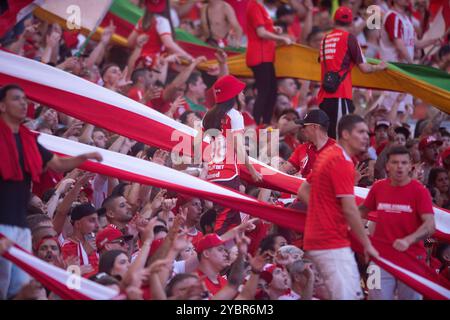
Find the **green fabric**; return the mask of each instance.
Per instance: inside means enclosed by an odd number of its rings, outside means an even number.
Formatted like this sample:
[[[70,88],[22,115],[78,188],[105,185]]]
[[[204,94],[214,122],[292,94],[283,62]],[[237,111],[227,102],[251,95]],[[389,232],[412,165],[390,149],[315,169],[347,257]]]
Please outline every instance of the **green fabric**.
[[[137,23],[141,16],[143,16],[144,12],[143,10],[131,3],[127,0],[114,0],[112,5],[110,9],[110,12],[134,25]]]
[[[138,20],[144,15],[144,11],[127,0],[114,0],[109,12],[121,18],[134,25],[137,24]],[[193,35],[182,29],[176,28],[175,31],[175,38],[179,41],[187,42],[193,44],[210,48],[214,48]],[[226,47],[224,50],[237,53],[244,53],[246,48],[236,48]]]
[[[412,64],[396,63],[392,63],[404,73],[417,79],[433,85],[442,89],[450,92],[450,74],[438,69],[427,66],[421,65]]]
[[[184,98],[185,100],[188,104],[189,105],[191,110],[197,112],[206,112],[207,110],[205,106],[198,104],[197,104],[185,96]]]

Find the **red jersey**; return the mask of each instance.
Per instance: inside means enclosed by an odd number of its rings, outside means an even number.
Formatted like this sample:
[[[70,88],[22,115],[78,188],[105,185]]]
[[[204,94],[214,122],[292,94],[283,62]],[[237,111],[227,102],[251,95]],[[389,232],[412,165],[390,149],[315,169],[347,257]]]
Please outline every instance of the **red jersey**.
[[[208,170],[207,181],[228,181],[234,179],[239,173],[237,163],[237,157],[234,148],[233,135],[237,133],[242,133],[244,130],[244,122],[242,114],[234,108],[228,111],[223,121],[221,132],[221,135],[214,138],[211,142],[211,157],[208,166]]]
[[[264,27],[267,31],[274,32],[273,22],[263,5],[255,0],[249,0],[246,13],[246,17],[248,42],[246,54],[246,62],[249,67],[258,65],[264,62],[274,62],[275,58],[275,49],[276,43],[272,40],[263,39],[258,36],[256,31],[258,27]]]
[[[171,33],[170,23],[167,18],[166,18],[157,14],[152,21],[150,26],[148,30],[144,31],[142,28],[142,19],[139,20],[135,28],[139,35],[142,34],[146,34],[150,37],[147,42],[142,49],[141,56],[154,56],[164,51],[164,47],[161,38],[164,35],[170,35]]]
[[[428,190],[417,181],[413,180],[408,184],[404,186],[392,186],[389,179],[384,179],[376,182],[371,188],[367,197],[364,202],[364,206],[377,213],[377,220],[375,231],[373,237],[391,244],[397,239],[403,238],[416,231],[422,223],[421,215],[426,214],[433,214],[432,200]],[[426,256],[425,248],[422,240],[414,244],[409,247],[408,251],[415,255],[421,255],[424,261]]]
[[[197,242],[204,236],[202,232],[196,229],[196,233],[195,234],[189,233],[187,235],[193,245],[196,246]]]
[[[64,260],[72,256],[79,257],[80,266],[86,265],[90,264],[94,270],[93,272],[89,274],[83,276],[87,277],[93,274],[97,273],[99,262],[99,257],[96,251],[94,251],[88,256],[81,243],[76,242],[71,239],[66,239],[62,245],[61,250],[62,256]]]
[[[339,145],[335,144],[326,148],[319,156],[312,171],[307,180],[311,185],[310,198],[307,213],[305,230],[304,235],[304,250],[318,250],[342,248],[350,246],[349,231],[348,225],[342,211],[340,197],[354,197],[354,182],[355,172],[354,165],[351,159]]]
[[[299,145],[294,151],[291,156],[288,160],[297,170],[303,177],[307,177],[311,171],[318,155],[323,152],[326,148],[335,144],[337,142],[333,139],[329,137],[324,146],[319,150],[317,150],[316,146],[309,142]]]
[[[212,296],[216,295],[221,289],[227,285],[227,279],[219,274],[217,276],[217,283],[212,282],[208,277],[204,277],[204,282],[208,290]],[[203,271],[198,270],[196,271],[199,277],[203,277],[204,275]]]
[[[323,80],[325,72],[325,62],[326,64],[326,70],[338,72],[342,77],[347,70],[350,70],[344,79],[340,84],[336,92],[332,93],[325,92],[321,86],[318,95],[319,103],[321,103],[324,98],[339,98],[352,99],[352,85],[351,70],[354,66],[365,62],[361,49],[355,36],[345,31],[337,29],[333,29],[329,34],[325,35],[325,44],[322,38],[320,50],[321,78]],[[323,57],[323,50],[325,53],[325,57]],[[324,51],[323,49],[324,44],[325,46]]]

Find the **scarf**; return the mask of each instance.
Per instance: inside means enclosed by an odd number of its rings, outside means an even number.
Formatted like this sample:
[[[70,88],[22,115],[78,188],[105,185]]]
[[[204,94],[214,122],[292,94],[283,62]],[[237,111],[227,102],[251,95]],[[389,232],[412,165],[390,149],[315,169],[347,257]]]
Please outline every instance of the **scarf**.
[[[22,181],[24,177],[19,161],[19,154],[13,133],[9,126],[0,117],[0,155],[2,155],[2,161],[0,161],[0,176],[5,180],[18,181]],[[36,139],[37,134],[31,131],[23,125],[20,125],[19,134],[23,147],[24,167],[25,171],[31,175],[32,181],[37,183],[40,182],[40,177],[42,170],[43,161],[38,148]]]

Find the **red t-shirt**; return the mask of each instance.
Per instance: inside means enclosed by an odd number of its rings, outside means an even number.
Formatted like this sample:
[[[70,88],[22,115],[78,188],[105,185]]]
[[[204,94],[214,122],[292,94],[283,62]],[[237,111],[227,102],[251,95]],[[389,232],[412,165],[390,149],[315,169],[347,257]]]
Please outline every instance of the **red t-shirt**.
[[[275,49],[276,43],[272,40],[263,39],[258,36],[256,31],[258,27],[263,26],[267,31],[274,32],[273,22],[263,5],[254,0],[249,0],[246,13],[246,17],[248,42],[246,56],[246,62],[249,67],[258,65],[264,62],[274,62],[275,56]]]
[[[240,132],[243,132],[244,128],[244,122],[242,114],[234,108],[227,112],[222,125],[221,135],[217,136],[212,140],[210,145],[211,149],[211,156],[208,162],[208,168],[207,181],[228,181],[234,179],[239,173],[236,153],[233,147],[232,138],[228,136],[229,134],[233,135]]]
[[[335,144],[337,142],[333,139],[329,138],[324,146],[319,150],[317,150],[316,146],[309,142],[299,145],[294,151],[291,156],[288,160],[297,170],[303,177],[307,177],[311,171],[318,155],[323,152],[326,148]]]
[[[227,285],[227,279],[219,274],[217,276],[217,283],[212,282],[208,277],[204,277],[204,282],[208,290],[212,296],[216,295],[221,289]],[[203,271],[198,270],[196,271],[199,277],[203,277],[204,275]]]
[[[198,231],[194,234],[190,234],[188,233],[187,235],[193,245],[196,246],[196,245],[200,239],[204,236],[202,232],[198,230],[195,231]]]
[[[83,276],[87,278],[92,275],[97,273],[99,262],[99,257],[96,251],[94,251],[88,256],[81,244],[74,241],[70,239],[66,239],[61,248],[62,256],[64,260],[72,256],[79,257],[80,266],[90,264],[94,270],[93,272]]]
[[[152,56],[154,59],[160,53],[164,51],[164,46],[161,37],[165,35],[171,35],[170,23],[168,19],[160,15],[156,15],[152,21],[148,30],[144,31],[142,27],[142,19],[139,20],[135,28],[139,35],[146,34],[150,37],[143,47],[141,52],[141,56]]]
[[[313,170],[306,180],[311,184],[310,198],[307,213],[306,223],[304,235],[304,250],[318,250],[342,248],[350,246],[349,232],[348,225],[342,211],[340,200],[341,197],[354,197],[354,182],[355,172],[354,165],[351,159],[339,145],[334,144],[322,152],[317,159]]]
[[[377,221],[374,234],[374,238],[391,244],[397,239],[403,238],[416,231],[422,223],[421,214],[433,214],[432,200],[428,190],[417,181],[413,180],[408,184],[404,186],[392,186],[389,179],[384,179],[376,182],[371,188],[367,197],[364,202],[364,206],[377,213]],[[422,240],[410,246],[411,247],[407,250],[415,255],[422,255],[424,260],[426,256],[425,248]]]
[[[325,60],[323,57],[323,38],[322,40],[320,50],[321,74],[321,79],[323,80],[325,72],[325,67],[324,63],[326,62],[326,70],[338,72],[342,77],[346,71],[350,69],[344,80],[340,84],[336,92],[332,93],[329,93],[323,90],[321,85],[318,95],[319,103],[321,103],[324,98],[339,98],[352,99],[352,85],[351,70],[354,66],[364,62],[364,58],[361,49],[355,36],[345,31],[337,29],[334,29],[332,32],[326,35],[325,46]]]

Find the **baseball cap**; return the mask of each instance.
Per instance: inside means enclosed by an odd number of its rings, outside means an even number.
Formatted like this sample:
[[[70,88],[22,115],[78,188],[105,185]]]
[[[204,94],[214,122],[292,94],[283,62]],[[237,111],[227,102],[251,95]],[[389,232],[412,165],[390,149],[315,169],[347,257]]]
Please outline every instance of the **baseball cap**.
[[[443,143],[442,141],[433,136],[425,136],[427,137],[422,138],[419,143],[419,150],[423,150],[429,146],[433,144],[442,145]]]
[[[238,79],[231,75],[225,75],[217,80],[213,85],[215,98],[216,103],[221,103],[229,100],[237,96],[241,92],[243,91],[246,86],[246,84]]]
[[[168,0],[146,0],[145,2],[146,8],[149,12],[156,13],[161,13],[165,10],[166,6],[166,1]]]
[[[402,134],[405,136],[406,140],[408,140],[410,136],[411,133],[410,133],[409,129],[403,126],[400,126],[394,129],[394,131],[395,133]]]
[[[217,247],[224,244],[224,242],[217,234],[213,233],[204,236],[198,241],[196,245],[196,249],[197,253],[201,253],[205,250],[212,248]]]
[[[267,283],[268,284],[270,284],[273,279],[273,273],[276,268],[280,268],[280,266],[276,264],[266,264],[263,269],[263,270],[260,274],[260,278],[264,279]]]
[[[378,121],[377,121],[375,126],[375,130],[380,127],[383,126],[387,127],[387,128],[391,125],[389,121],[387,120],[380,120]]]
[[[308,112],[304,118],[305,119],[301,119],[295,120],[295,123],[302,125],[309,124],[318,124],[325,128],[328,128],[330,121],[328,116],[323,110],[317,109],[313,109]]]
[[[97,212],[95,208],[90,204],[88,203],[84,203],[86,204],[81,204],[74,207],[71,211],[70,218],[71,216],[71,221],[77,221],[85,217],[93,214]]]
[[[336,11],[334,16],[334,20],[337,21],[344,23],[349,24],[353,21],[353,17],[351,9],[347,7],[343,6],[340,6]]]
[[[102,250],[106,243],[111,242],[118,239],[122,239],[126,241],[132,240],[133,236],[131,235],[123,235],[123,233],[119,230],[110,226],[107,226],[107,227],[98,233],[96,237],[96,243],[98,250]]]
[[[295,14],[295,10],[288,4],[282,4],[276,11],[276,18],[278,19],[286,15],[288,15]]]

